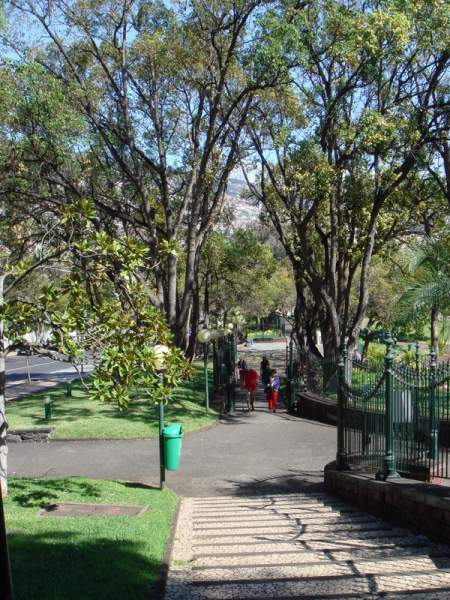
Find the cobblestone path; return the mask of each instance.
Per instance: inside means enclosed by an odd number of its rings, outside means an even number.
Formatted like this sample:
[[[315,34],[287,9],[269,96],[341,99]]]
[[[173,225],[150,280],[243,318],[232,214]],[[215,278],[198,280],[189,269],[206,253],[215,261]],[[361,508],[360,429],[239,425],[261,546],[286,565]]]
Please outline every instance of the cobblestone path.
[[[450,547],[433,543],[425,537],[388,524],[323,493],[303,493],[244,497],[183,498],[180,509],[166,591],[166,600],[289,599],[396,598],[450,600]]]

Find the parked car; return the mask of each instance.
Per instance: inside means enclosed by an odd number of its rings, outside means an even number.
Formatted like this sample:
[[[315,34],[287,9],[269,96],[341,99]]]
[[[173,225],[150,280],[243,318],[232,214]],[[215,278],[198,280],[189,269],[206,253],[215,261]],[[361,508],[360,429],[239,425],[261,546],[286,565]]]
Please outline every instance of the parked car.
[[[19,347],[17,350],[17,355],[24,356],[28,356],[32,355],[32,354],[31,350],[27,347]]]

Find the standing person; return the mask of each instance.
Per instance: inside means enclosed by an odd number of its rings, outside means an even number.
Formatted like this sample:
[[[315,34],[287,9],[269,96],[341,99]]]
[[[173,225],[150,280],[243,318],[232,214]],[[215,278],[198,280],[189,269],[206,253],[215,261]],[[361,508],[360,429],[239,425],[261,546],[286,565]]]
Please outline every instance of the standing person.
[[[269,411],[276,412],[278,396],[279,391],[280,387],[280,379],[275,368],[270,371],[270,379],[268,387],[269,387],[268,396],[268,405]]]
[[[266,356],[263,356],[260,366],[260,374],[262,383],[265,387],[269,384],[270,376],[270,365],[269,361]]]
[[[256,389],[258,378],[258,374],[256,370],[252,369],[245,369],[243,372],[243,376],[244,386],[247,392],[247,410],[255,410],[254,405],[256,393]]]
[[[238,361],[239,379],[241,387],[242,389],[244,382],[244,371],[247,370],[247,366],[245,361],[246,360],[242,359]]]

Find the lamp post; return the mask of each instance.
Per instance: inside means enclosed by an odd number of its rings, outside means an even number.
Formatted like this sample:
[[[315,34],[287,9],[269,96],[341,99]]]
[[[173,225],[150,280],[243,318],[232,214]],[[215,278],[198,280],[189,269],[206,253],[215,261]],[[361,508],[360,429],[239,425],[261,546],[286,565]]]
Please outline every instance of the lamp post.
[[[198,332],[197,338],[199,342],[203,345],[204,369],[205,396],[205,403],[206,411],[209,411],[209,392],[208,369],[208,346],[209,342],[212,338],[212,332],[208,328],[204,328]]]
[[[165,464],[163,440],[164,418],[164,404],[161,399],[159,402],[159,448],[160,470],[160,489],[163,490],[165,485]],[[153,349],[156,358],[155,363],[155,369],[159,376],[161,385],[164,385],[164,374],[166,370],[166,356],[169,352],[169,348],[164,345],[155,345]]]

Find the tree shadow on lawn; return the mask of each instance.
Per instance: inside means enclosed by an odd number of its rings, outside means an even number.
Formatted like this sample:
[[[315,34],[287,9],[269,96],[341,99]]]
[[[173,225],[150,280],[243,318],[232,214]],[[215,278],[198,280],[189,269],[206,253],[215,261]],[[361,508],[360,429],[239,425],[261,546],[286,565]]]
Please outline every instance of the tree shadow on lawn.
[[[141,599],[154,597],[151,590],[159,576],[161,567],[159,562],[152,558],[143,556],[139,543],[122,540],[101,539],[76,540],[76,534],[58,531],[36,534],[27,534],[20,532],[13,532],[8,536],[12,568],[13,581],[16,600],[33,598],[41,600],[86,600],[95,599],[122,600],[126,598]]]
[[[73,397],[66,397],[60,387],[13,402],[21,407],[18,414],[31,420],[33,426],[47,426],[53,423],[55,427],[64,422],[73,422],[92,417],[98,420],[103,418],[119,420],[123,419],[131,422],[157,425],[158,417],[158,405],[152,402],[151,398],[145,397],[137,391],[133,394],[128,408],[121,410],[112,402],[99,403],[97,400],[90,403],[88,391],[78,381],[73,387]],[[173,398],[165,407],[166,419],[175,419],[182,420],[186,418],[194,420],[203,418],[206,414],[204,405],[203,380],[197,372],[192,380],[184,382],[181,387],[174,391]],[[52,422],[46,421],[44,413],[44,399],[47,395],[51,397],[53,417]],[[79,403],[85,403],[82,407]]]
[[[35,507],[44,507],[61,499],[61,493],[74,493],[91,498],[101,497],[96,485],[87,482],[74,479],[66,480],[65,481],[40,479],[35,481],[28,480],[24,482],[19,479],[15,479],[13,487],[14,491],[13,500],[22,507],[30,508]]]

